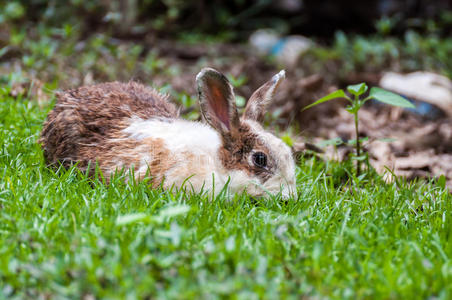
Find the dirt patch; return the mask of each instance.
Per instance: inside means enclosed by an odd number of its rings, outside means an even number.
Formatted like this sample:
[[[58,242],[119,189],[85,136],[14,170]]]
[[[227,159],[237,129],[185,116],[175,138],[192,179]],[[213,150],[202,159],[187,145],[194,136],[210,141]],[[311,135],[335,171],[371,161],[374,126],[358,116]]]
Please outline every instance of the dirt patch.
[[[417,178],[430,178],[445,175],[447,180],[447,186],[452,189],[452,122],[449,118],[428,119],[403,110],[404,109],[373,103],[360,110],[360,137],[369,137],[369,141],[364,143],[364,149],[368,152],[371,165],[381,174],[389,175],[387,168],[393,171],[396,175],[403,176],[410,180]],[[316,123],[317,127],[310,129],[310,142],[317,143],[329,139],[339,138],[344,141],[355,139],[355,130],[352,116],[343,109],[339,109],[333,117],[324,119],[321,123]],[[324,155],[330,159],[343,160],[347,159],[349,154],[353,152],[353,148],[346,145],[340,145],[336,147],[326,147]]]

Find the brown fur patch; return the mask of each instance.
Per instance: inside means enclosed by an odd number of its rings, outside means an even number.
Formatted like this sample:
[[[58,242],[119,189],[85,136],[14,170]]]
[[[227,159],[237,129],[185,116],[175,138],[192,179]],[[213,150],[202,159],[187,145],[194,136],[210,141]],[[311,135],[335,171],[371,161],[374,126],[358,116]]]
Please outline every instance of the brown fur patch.
[[[264,143],[260,142],[258,137],[247,124],[241,123],[237,135],[223,140],[224,144],[219,150],[220,159],[224,167],[229,170],[240,170],[244,171],[250,175],[254,174],[263,180],[264,182],[271,177],[275,164],[270,156],[269,150]],[[260,168],[249,164],[248,158],[252,151],[260,151],[266,154],[268,159],[268,164],[266,169]]]
[[[105,141],[99,145],[91,147],[81,147],[79,154],[81,158],[79,167],[87,168],[89,162],[90,166],[90,174],[93,174],[96,161],[108,182],[109,178],[109,175],[119,170],[133,168],[134,168],[136,172],[140,165],[140,156],[137,155],[141,145],[136,141],[128,139],[125,139],[120,142],[112,140]]]
[[[185,151],[181,153],[182,155],[185,159],[185,166],[183,169],[179,170],[179,174],[183,177],[187,178],[194,175],[207,174],[211,173],[208,171],[212,171],[205,167],[206,166],[210,165],[209,161],[208,160],[212,158],[202,155],[197,155],[194,153],[190,151]]]
[[[66,167],[78,162],[81,169],[85,171],[90,163],[90,171],[94,171],[96,160],[99,164],[102,171],[109,173],[121,162],[126,166],[138,166],[141,158],[137,154],[135,149],[142,144],[129,139],[120,132],[130,124],[130,119],[134,116],[145,119],[159,118],[172,120],[179,117],[175,106],[168,101],[167,96],[161,95],[154,89],[147,87],[135,82],[123,83],[113,82],[78,88],[57,94],[57,102],[53,110],[49,113],[39,140],[43,148],[45,158],[50,165],[56,165],[60,162]]]
[[[151,158],[151,160],[148,165],[149,172],[152,177],[152,185],[155,187],[160,185],[163,181],[165,179],[164,176],[169,169],[176,163],[175,159],[171,157],[171,152],[165,147],[164,140],[160,138],[152,139],[154,138],[148,138],[144,140],[145,145],[148,147]]]

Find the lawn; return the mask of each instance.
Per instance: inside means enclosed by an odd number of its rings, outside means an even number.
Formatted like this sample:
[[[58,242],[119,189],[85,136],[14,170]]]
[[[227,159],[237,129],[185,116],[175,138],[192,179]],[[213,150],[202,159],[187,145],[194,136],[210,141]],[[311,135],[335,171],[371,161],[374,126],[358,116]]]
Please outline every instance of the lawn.
[[[44,119],[51,105],[39,107],[33,100],[9,97],[9,87],[3,86],[0,93],[0,298],[56,298],[91,298],[210,299],[222,298],[243,299],[313,298],[360,299],[424,299],[429,298],[450,299],[452,295],[452,197],[446,189],[442,178],[431,182],[407,182],[401,178],[387,184],[372,171],[363,179],[347,179],[348,165],[322,161],[313,157],[302,158],[297,169],[297,183],[299,199],[286,202],[270,198],[253,201],[245,195],[237,195],[231,199],[222,196],[210,201],[206,195],[191,195],[150,188],[146,182],[125,184],[118,175],[109,186],[88,178],[74,169],[56,171],[46,168],[40,146],[36,143]]]

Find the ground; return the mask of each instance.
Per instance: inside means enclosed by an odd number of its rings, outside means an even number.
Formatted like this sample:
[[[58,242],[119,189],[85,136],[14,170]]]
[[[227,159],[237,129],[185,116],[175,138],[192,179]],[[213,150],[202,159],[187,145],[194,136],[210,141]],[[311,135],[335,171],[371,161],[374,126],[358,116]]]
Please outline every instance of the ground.
[[[450,61],[445,53],[450,52],[452,45],[450,38],[440,39],[434,36],[421,36],[413,32],[407,33],[404,40],[378,36],[372,37],[348,37],[341,33],[336,34],[334,45],[328,47],[317,44],[292,65],[284,65],[270,57],[260,55],[249,44],[232,44],[219,41],[196,40],[189,42],[161,39],[146,39],[134,42],[117,40],[104,34],[94,34],[81,42],[76,34],[57,39],[49,28],[43,27],[38,29],[41,35],[40,41],[25,40],[18,45],[5,47],[7,61],[0,63],[0,81],[11,88],[10,95],[14,97],[27,97],[47,106],[55,91],[99,82],[136,80],[153,86],[170,95],[174,102],[182,107],[182,114],[189,119],[201,119],[198,112],[194,78],[202,67],[214,67],[227,75],[235,87],[240,109],[253,91],[282,69],[286,69],[286,80],[281,84],[266,120],[266,124],[272,131],[288,133],[294,144],[302,145],[307,141],[321,146],[327,140],[338,138],[346,141],[354,138],[353,122],[344,109],[344,103],[328,103],[302,112],[304,107],[333,90],[351,83],[365,82],[372,86],[377,85],[384,71],[408,72],[422,68],[450,76]],[[363,107],[360,135],[374,141],[365,148],[370,153],[372,166],[382,175],[387,167],[400,176],[404,176],[410,179],[446,176],[447,185],[452,188],[452,153],[448,141],[452,135],[452,121],[437,109],[432,114],[424,116],[408,111],[368,103]],[[347,160],[350,149],[341,146],[337,149],[331,146],[324,149],[327,159]],[[381,143],[380,138],[393,141]],[[306,150],[303,146],[294,150]],[[21,52],[29,54],[20,57]],[[12,32],[10,40],[15,40]],[[27,56],[31,61],[28,65]]]
[[[24,97],[11,97],[9,87],[2,87],[0,98],[0,138],[2,142],[0,153],[0,292],[1,298],[147,298],[200,299],[231,298],[236,299],[319,298],[354,299],[358,298],[447,299],[452,298],[452,245],[450,237],[452,230],[452,200],[443,178],[437,182],[395,180],[388,183],[371,170],[366,178],[347,178],[351,170],[349,164],[318,160],[315,156],[301,158],[297,170],[297,186],[299,197],[286,202],[269,197],[257,201],[240,194],[228,200],[223,194],[212,200],[205,196],[151,188],[148,182],[124,184],[119,175],[110,185],[85,177],[75,169],[55,171],[46,167],[40,147],[36,142],[44,119],[52,104],[40,105]]]
[[[408,29],[398,33],[390,28],[391,19],[382,19],[378,23],[382,30],[366,36],[338,31],[326,40],[310,37],[313,46],[292,65],[283,65],[273,57],[258,54],[244,38],[233,44],[223,37],[186,30],[178,35],[165,35],[167,23],[149,24],[136,33],[117,33],[107,17],[97,17],[99,1],[79,1],[59,7],[55,1],[29,10],[27,1],[9,1],[0,15],[0,298],[24,299],[107,298],[237,299],[320,298],[349,299],[452,299],[452,197],[448,188],[452,179],[451,146],[452,122],[443,116],[425,117],[406,110],[395,109],[369,102],[360,113],[360,136],[370,138],[365,146],[372,166],[356,179],[348,154],[353,150],[343,145],[321,147],[327,140],[348,141],[355,138],[352,120],[341,102],[323,104],[304,112],[302,108],[335,89],[362,82],[375,87],[384,71],[404,72],[427,70],[451,77],[451,64],[450,14],[445,13],[443,23],[425,20],[425,28]],[[74,168],[54,170],[47,167],[37,140],[47,113],[54,104],[54,91],[100,82],[137,80],[169,94],[187,119],[200,120],[194,80],[201,67],[214,67],[226,74],[236,89],[239,109],[254,90],[284,67],[287,75],[265,120],[265,125],[300,152],[297,163],[297,188],[299,197],[285,202],[272,197],[256,200],[244,195],[209,197],[151,188],[149,181],[124,183],[122,173],[107,184],[85,176]],[[173,20],[178,14],[173,9],[166,19]]]

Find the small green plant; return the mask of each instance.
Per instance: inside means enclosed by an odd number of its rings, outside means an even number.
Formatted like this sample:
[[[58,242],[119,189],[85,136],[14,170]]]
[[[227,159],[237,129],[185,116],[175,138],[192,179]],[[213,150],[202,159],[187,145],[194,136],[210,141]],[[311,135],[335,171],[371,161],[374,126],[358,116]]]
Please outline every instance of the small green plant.
[[[376,87],[371,88],[369,95],[365,98],[364,96],[368,89],[368,86],[364,83],[361,83],[347,86],[347,90],[351,97],[350,97],[341,89],[337,90],[307,106],[303,110],[307,109],[325,102],[336,99],[340,99],[342,98],[347,100],[351,103],[346,108],[347,111],[353,115],[354,119],[356,139],[349,142],[355,146],[356,154],[354,158],[356,161],[356,176],[360,176],[361,170],[361,162],[366,159],[366,155],[362,156],[361,153],[361,142],[368,138],[360,139],[359,136],[359,124],[358,113],[361,108],[368,100],[373,99],[390,105],[408,108],[415,108],[415,106],[409,101],[398,95],[383,89]]]

